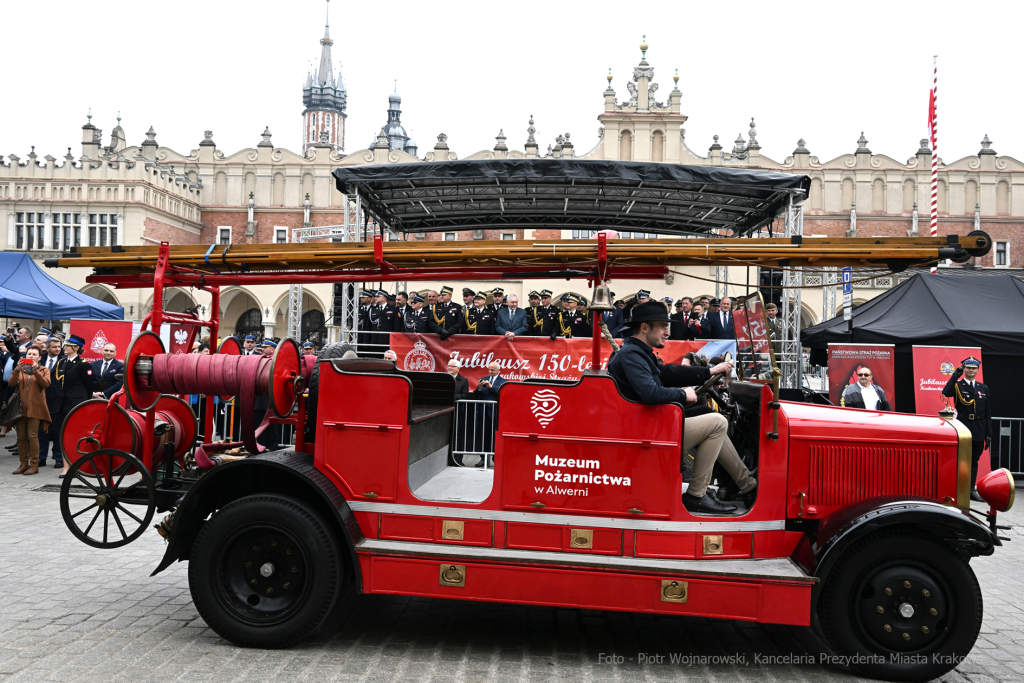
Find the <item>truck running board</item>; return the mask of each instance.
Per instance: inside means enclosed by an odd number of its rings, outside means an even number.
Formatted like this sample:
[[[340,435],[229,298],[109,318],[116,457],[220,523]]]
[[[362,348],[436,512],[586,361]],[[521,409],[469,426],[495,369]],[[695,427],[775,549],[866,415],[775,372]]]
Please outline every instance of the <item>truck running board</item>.
[[[588,555],[581,553],[484,548],[384,540],[364,539],[355,546],[361,566],[364,592],[558,606],[579,608],[701,616],[771,623],[810,625],[811,589],[818,579],[807,574],[788,558],[728,560],[678,560]]]

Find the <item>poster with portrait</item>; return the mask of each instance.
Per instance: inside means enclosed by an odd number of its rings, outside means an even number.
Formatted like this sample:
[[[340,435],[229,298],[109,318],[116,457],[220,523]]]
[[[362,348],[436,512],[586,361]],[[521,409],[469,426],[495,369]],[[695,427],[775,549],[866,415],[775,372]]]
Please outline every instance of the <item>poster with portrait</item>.
[[[983,360],[981,349],[976,347],[924,346],[913,345],[912,349],[915,384],[915,413],[925,415],[936,415],[951,403],[941,393],[948,380],[963,359],[973,356]],[[979,368],[976,380],[983,383],[983,369]]]
[[[895,410],[895,344],[828,344],[828,355],[829,398],[834,405],[842,405],[844,392],[853,384],[870,384],[880,399],[884,396],[891,410]]]

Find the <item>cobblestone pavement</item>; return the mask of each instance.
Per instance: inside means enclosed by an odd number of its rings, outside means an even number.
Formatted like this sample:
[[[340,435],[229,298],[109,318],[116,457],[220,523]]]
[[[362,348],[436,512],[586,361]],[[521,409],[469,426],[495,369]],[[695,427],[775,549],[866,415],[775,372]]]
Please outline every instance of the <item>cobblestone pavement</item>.
[[[826,648],[809,629],[702,619],[398,597],[350,596],[315,637],[295,648],[277,651],[244,650],[233,646],[208,629],[192,605],[184,564],[178,564],[154,578],[148,576],[162,555],[164,543],[153,531],[129,546],[107,552],[91,548],[74,539],[61,521],[56,493],[34,490],[59,481],[52,467],[33,477],[11,476],[17,460],[0,452],[0,681],[190,681],[443,681],[837,681],[859,681],[840,667],[818,662]],[[1015,539],[992,557],[972,560],[985,594],[985,621],[972,657],[943,681],[1024,681],[1024,596],[1021,567],[1024,559],[1024,511],[1002,520],[1015,526],[1008,534]],[[669,654],[733,657],[732,663],[702,664],[671,663]],[[756,657],[791,655],[801,657],[802,664],[758,664]],[[612,654],[623,658],[622,663],[606,663]],[[13,442],[10,436],[0,439],[0,448]]]

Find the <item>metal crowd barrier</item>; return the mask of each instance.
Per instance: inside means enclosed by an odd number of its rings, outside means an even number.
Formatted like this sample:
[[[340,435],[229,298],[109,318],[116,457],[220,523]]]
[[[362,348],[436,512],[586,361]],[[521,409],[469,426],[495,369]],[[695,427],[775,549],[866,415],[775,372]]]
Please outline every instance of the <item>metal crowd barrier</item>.
[[[457,465],[465,467],[481,467],[485,469],[493,467],[494,437],[497,421],[497,401],[461,400],[456,402],[455,418],[453,422],[453,433],[452,450],[454,459]]]
[[[992,465],[994,469],[1004,467],[1018,477],[1024,477],[1024,418],[993,417],[994,432],[991,449]]]

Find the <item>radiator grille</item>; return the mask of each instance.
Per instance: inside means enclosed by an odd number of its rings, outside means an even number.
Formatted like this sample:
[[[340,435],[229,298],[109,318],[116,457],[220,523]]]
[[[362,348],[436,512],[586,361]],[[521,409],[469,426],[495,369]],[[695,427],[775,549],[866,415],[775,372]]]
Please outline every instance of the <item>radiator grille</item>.
[[[820,445],[810,447],[810,480],[809,504],[821,506],[844,506],[870,497],[890,495],[907,495],[937,498],[938,449],[910,446]]]

